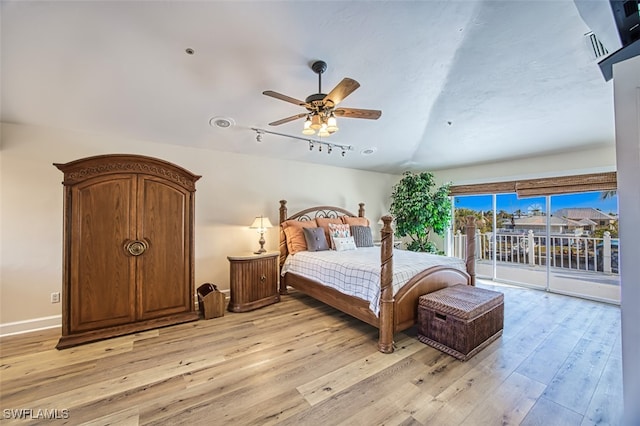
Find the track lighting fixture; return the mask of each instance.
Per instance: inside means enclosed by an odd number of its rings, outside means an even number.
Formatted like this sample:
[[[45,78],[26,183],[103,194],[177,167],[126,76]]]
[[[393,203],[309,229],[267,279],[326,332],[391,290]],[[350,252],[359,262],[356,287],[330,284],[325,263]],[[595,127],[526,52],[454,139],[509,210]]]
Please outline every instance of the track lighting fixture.
[[[313,152],[313,149],[317,147],[318,152],[322,152],[323,147],[326,147],[327,154],[331,154],[334,148],[340,149],[342,157],[346,156],[347,151],[351,151],[353,149],[351,145],[346,145],[334,143],[329,143],[321,140],[305,138],[297,136],[280,133],[258,128],[252,128],[250,129],[256,132],[256,142],[262,142],[264,134],[271,134],[289,138],[294,139],[300,140],[308,142],[309,150]]]

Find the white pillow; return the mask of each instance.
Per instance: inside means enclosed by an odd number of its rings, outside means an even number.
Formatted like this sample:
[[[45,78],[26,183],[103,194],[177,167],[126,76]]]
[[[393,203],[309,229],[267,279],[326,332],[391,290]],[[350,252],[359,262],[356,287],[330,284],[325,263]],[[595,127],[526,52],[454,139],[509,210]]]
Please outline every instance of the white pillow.
[[[356,250],[356,245],[353,236],[348,236],[350,237],[334,237],[333,239],[336,251]]]

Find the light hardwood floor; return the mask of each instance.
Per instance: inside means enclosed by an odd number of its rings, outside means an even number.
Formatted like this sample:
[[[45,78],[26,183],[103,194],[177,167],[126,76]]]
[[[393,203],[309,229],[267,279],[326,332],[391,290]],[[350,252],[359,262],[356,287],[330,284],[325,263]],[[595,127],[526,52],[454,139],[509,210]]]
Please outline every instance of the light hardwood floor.
[[[91,425],[182,424],[222,425],[226,424],[349,425],[560,425],[621,424],[622,411],[620,307],[522,288],[482,283],[478,285],[505,293],[505,324],[503,336],[467,362],[459,361],[417,341],[414,329],[396,336],[397,351],[387,356],[376,351],[377,330],[298,293],[283,297],[283,302],[248,313],[226,313],[224,317],[163,328],[59,351],[55,350],[59,329],[2,338],[1,343],[1,424],[87,424]],[[11,420],[18,409],[31,409],[33,417],[43,413],[36,410],[57,410],[58,417],[69,417],[52,422]]]

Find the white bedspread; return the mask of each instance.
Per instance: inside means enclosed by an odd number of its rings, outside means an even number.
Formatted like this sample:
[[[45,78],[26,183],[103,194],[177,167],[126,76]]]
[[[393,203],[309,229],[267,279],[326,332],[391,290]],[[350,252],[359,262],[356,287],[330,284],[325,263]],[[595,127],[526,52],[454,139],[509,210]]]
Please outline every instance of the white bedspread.
[[[369,308],[377,317],[379,313],[380,285],[380,247],[368,247],[350,251],[328,251],[310,252],[304,251],[288,256],[281,271],[282,275],[289,272],[314,280],[333,288],[345,294],[357,297],[369,301]],[[424,270],[439,265],[443,265],[466,271],[464,259],[394,249],[393,254],[393,295],[415,275]]]

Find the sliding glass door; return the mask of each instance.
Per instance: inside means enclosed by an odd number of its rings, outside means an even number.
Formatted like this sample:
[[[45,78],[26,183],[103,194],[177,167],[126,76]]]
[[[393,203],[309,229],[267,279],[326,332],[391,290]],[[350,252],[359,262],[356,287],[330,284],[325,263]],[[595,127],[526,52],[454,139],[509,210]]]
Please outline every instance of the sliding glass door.
[[[496,251],[496,272],[495,279],[539,288],[546,288],[547,282],[544,249],[547,217],[546,212],[546,201],[544,197],[520,199],[514,194],[496,194],[497,230],[495,237]]]
[[[464,233],[464,217],[472,215],[478,219],[476,272],[478,277],[616,303],[620,302],[620,290],[618,270],[618,228],[617,199],[615,191],[608,191],[526,198],[519,198],[515,193],[503,194],[491,194],[454,197],[455,220],[453,224],[450,254],[464,258],[465,237]]]
[[[551,219],[562,228],[552,230],[547,250],[552,254],[550,258],[549,289],[553,291],[587,297],[599,300],[620,302],[620,286],[618,264],[618,217],[617,198],[615,192],[587,192],[587,193],[556,195],[550,197],[552,215]]]
[[[476,275],[481,278],[487,278],[491,279],[494,277],[493,248],[491,236],[493,229],[494,196],[490,195],[471,195],[462,197],[455,197],[453,205],[454,211],[454,216],[452,238],[453,236],[451,255],[463,258],[465,257],[466,241],[465,225],[467,216],[474,216],[477,220],[477,244],[476,251],[477,255],[476,270]]]

